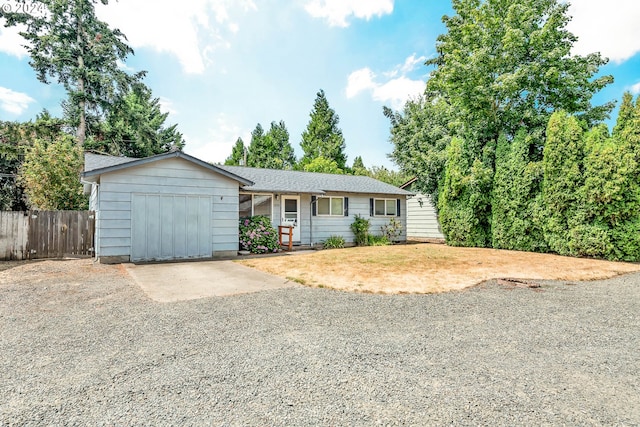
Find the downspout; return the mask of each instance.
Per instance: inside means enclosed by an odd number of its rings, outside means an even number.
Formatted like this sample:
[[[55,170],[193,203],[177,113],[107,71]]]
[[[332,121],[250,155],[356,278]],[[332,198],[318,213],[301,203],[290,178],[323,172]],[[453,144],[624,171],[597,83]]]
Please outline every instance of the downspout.
[[[96,192],[96,206],[94,212],[94,254],[93,261],[94,263],[98,261],[99,257],[98,245],[99,241],[99,225],[98,216],[100,200],[99,182],[92,182],[81,179],[80,180],[81,184],[86,185],[91,185],[91,189],[89,197],[93,194],[94,187]]]

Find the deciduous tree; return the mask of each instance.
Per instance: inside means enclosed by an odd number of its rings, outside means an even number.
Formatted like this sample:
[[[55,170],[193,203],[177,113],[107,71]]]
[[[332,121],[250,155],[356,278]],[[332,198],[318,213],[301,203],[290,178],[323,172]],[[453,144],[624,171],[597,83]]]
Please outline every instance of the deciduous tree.
[[[51,142],[36,140],[33,146],[27,150],[24,161],[20,169],[19,179],[25,190],[30,208],[46,210],[71,210],[86,209],[89,201],[83,194],[83,188],[79,178],[83,163],[83,150],[79,148],[70,135],[62,134]]]

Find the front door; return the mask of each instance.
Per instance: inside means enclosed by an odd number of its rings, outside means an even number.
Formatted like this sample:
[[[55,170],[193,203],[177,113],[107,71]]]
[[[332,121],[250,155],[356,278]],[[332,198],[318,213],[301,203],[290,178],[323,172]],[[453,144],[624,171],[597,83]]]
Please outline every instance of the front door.
[[[281,221],[281,225],[286,226],[293,226],[293,242],[300,242],[301,238],[300,229],[300,200],[299,196],[282,196]],[[283,235],[283,243],[288,243],[288,237]]]

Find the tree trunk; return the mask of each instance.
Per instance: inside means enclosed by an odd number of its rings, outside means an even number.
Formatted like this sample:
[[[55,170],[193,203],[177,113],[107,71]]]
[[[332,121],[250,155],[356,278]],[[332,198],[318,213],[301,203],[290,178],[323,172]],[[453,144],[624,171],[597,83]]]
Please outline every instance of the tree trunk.
[[[78,146],[82,149],[86,138],[86,112],[85,91],[84,70],[83,45],[82,34],[83,30],[82,11],[80,10],[77,15],[77,41],[80,52],[78,56],[78,64],[80,76],[78,80],[78,91],[80,95],[79,110],[79,123],[76,134]]]

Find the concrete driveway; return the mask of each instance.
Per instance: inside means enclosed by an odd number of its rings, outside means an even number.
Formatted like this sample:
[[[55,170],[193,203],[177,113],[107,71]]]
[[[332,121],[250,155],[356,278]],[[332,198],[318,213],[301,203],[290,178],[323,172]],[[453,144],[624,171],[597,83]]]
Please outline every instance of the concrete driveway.
[[[148,297],[158,302],[172,302],[219,296],[223,296],[255,292],[265,290],[299,286],[294,282],[290,281],[237,264],[231,261],[201,261],[194,262],[151,264],[126,264],[126,270]]]

